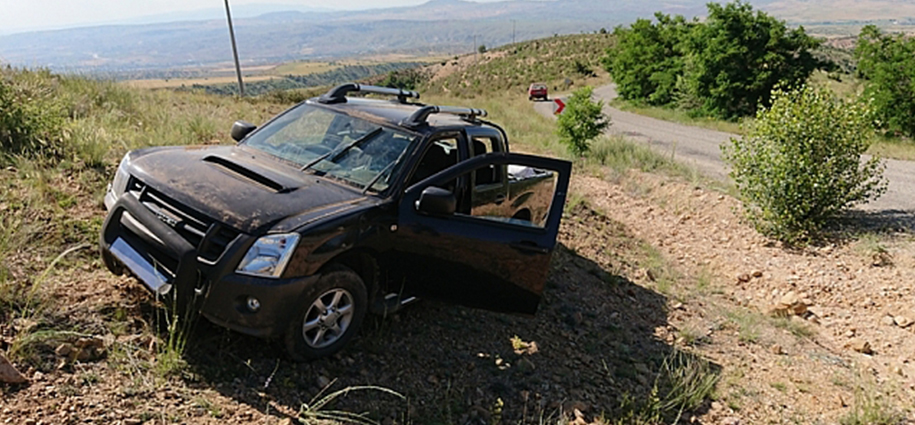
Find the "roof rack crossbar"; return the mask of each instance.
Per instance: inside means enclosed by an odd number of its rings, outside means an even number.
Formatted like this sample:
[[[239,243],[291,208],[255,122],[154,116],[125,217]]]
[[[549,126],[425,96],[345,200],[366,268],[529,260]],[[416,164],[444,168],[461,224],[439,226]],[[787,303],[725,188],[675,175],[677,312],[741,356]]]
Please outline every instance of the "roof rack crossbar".
[[[487,113],[485,110],[473,108],[448,106],[438,106],[430,105],[422,107],[401,122],[402,126],[413,128],[419,127],[426,124],[428,117],[432,114],[447,114],[456,115],[469,120],[474,120],[478,117],[486,117]]]
[[[420,99],[419,92],[393,88],[365,85],[354,83],[344,83],[333,88],[326,93],[319,97],[318,101],[325,104],[346,103],[346,94],[354,92],[367,93],[396,96],[400,103],[407,103],[407,98],[411,98]]]

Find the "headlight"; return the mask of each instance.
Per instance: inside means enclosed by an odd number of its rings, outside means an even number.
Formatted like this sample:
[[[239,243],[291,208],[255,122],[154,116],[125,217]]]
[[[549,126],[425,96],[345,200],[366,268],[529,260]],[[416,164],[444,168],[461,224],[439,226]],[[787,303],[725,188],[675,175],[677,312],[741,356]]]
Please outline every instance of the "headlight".
[[[127,170],[130,164],[129,154],[126,154],[122,160],[117,170],[113,181],[111,185],[111,189],[115,196],[120,197],[126,190],[129,178],[129,174]]]
[[[285,234],[269,235],[259,238],[249,250],[236,269],[237,273],[259,276],[277,278],[282,274],[299,240],[299,234]]]

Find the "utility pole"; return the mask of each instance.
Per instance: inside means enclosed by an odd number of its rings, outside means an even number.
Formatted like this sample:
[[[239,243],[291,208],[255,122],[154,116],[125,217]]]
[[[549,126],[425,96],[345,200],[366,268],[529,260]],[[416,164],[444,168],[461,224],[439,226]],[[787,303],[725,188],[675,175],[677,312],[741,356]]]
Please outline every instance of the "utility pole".
[[[476,40],[476,36],[474,33],[473,38],[473,44],[474,60],[475,65],[477,62],[477,54],[478,52]]]
[[[240,97],[245,97],[244,86],[240,66],[232,20],[228,0],[224,0],[225,5],[229,30],[233,53],[238,83]]]
[[[512,24],[512,43],[514,46],[515,42],[515,26],[516,20],[513,19],[511,20]]]

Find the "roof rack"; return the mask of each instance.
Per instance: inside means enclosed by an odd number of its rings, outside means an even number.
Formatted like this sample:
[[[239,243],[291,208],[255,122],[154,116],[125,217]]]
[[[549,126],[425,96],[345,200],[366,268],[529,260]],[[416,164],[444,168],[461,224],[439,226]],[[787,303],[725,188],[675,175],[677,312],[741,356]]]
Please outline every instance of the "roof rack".
[[[412,98],[419,99],[420,95],[418,92],[392,88],[367,85],[363,85],[355,83],[346,83],[335,87],[319,97],[318,102],[325,104],[345,103],[347,94],[352,92],[369,93],[396,96],[400,103],[407,103],[407,98]]]
[[[468,120],[472,121],[479,117],[483,117],[487,116],[486,110],[464,107],[442,106],[436,106],[430,105],[428,106],[423,106],[401,122],[401,126],[413,128],[420,127],[426,124],[429,115],[438,113],[456,115]]]

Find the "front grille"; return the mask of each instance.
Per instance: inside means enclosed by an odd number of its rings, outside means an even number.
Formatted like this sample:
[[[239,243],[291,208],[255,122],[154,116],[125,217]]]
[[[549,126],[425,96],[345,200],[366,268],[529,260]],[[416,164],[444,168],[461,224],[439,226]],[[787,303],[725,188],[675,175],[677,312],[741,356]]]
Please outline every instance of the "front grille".
[[[221,257],[230,243],[238,237],[239,232],[208,217],[172,199],[135,178],[131,178],[128,184],[127,190],[136,197],[145,206],[164,222],[174,228],[184,239],[197,248],[199,257],[210,262],[215,262]]]

